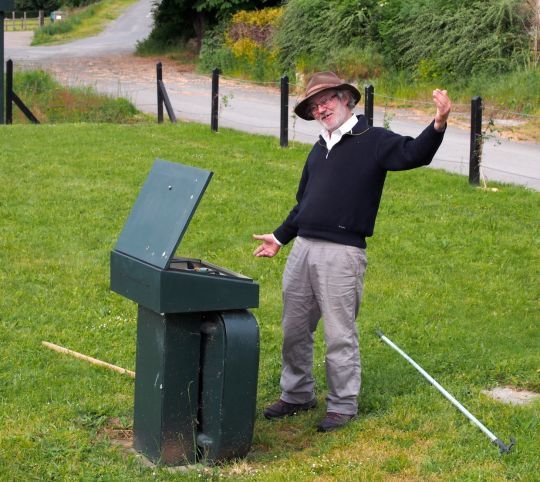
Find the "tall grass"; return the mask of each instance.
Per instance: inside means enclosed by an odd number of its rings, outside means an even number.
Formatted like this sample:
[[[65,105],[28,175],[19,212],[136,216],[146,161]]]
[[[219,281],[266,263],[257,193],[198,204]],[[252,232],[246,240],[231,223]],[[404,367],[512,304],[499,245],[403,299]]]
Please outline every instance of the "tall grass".
[[[446,88],[450,92],[454,102],[468,105],[472,97],[480,95],[486,103],[493,104],[502,109],[506,109],[521,114],[540,116],[540,66],[534,69],[522,70],[509,73],[489,76],[485,75],[478,75],[456,81],[444,81],[440,80],[420,81],[405,72],[384,72],[379,78],[372,78],[367,81],[374,85],[376,93],[403,99],[430,99],[433,88],[437,87]]]
[[[540,391],[539,354],[538,220],[539,193],[500,184],[498,193],[470,187],[464,177],[427,169],[389,175],[374,236],[368,243],[369,266],[359,323],[363,358],[363,379],[359,419],[340,432],[319,435],[314,427],[325,412],[324,349],[321,333],[317,331],[314,374],[318,385],[319,409],[275,423],[264,420],[261,409],[279,395],[281,276],[289,246],[273,259],[254,259],[252,233],[269,232],[288,214],[309,145],[280,149],[275,138],[253,136],[225,129],[212,134],[206,126],[182,123],[175,125],[78,125],[4,126],[0,131],[0,227],[0,335],[3,341],[0,362],[0,476],[1,480],[264,480],[533,480],[540,471],[540,402],[523,407],[504,405],[481,394],[483,389],[506,385]],[[173,473],[162,467],[146,467],[135,455],[114,443],[117,431],[131,429],[134,380],[43,349],[41,340],[50,341],[129,369],[135,369],[136,304],[109,291],[109,255],[155,157],[212,170],[215,174],[181,243],[179,255],[198,257],[254,278],[260,285],[260,307],[254,311],[261,330],[261,357],[254,444],[247,459]],[[513,434],[519,443],[511,454],[501,458],[495,446],[373,334],[378,327],[399,344],[505,442]]]
[[[77,13],[73,10],[66,18],[46,25],[36,30],[33,37],[32,45],[39,45],[51,43],[62,37],[66,39],[68,33],[73,32],[82,22],[91,18],[103,7],[100,3],[90,5]]]
[[[104,122],[126,123],[137,122],[146,118],[128,100],[121,98],[114,98],[97,92],[90,87],[65,87],[60,84],[48,73],[42,70],[22,71],[14,73],[13,89],[41,123]],[[13,123],[25,123],[29,122],[17,106],[13,106]]]

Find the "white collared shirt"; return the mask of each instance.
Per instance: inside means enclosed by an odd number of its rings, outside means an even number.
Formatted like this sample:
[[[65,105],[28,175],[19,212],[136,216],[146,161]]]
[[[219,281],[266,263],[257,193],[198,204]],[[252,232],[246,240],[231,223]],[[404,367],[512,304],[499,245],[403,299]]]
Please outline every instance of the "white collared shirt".
[[[335,145],[339,142],[344,134],[352,130],[353,127],[357,124],[358,120],[356,116],[353,113],[352,116],[339,127],[335,130],[330,135],[327,130],[323,128],[321,131],[321,135],[325,141],[329,153],[332,148]]]

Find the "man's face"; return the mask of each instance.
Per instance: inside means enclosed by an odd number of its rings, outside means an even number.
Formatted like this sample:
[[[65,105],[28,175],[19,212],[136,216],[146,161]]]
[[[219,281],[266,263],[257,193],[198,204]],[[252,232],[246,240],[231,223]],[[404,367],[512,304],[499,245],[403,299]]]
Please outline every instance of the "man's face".
[[[351,112],[347,105],[347,98],[345,94],[341,100],[336,90],[330,90],[319,93],[312,98],[308,107],[314,118],[330,133],[339,128],[351,116]]]

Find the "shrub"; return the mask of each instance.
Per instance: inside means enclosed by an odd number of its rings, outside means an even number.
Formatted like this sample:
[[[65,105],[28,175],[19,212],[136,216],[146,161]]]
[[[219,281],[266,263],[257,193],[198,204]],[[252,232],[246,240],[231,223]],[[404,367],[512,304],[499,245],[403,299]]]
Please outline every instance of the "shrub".
[[[367,79],[377,77],[380,75],[384,67],[384,57],[372,43],[363,47],[354,46],[354,45],[341,49],[326,63],[325,68],[336,72],[340,77],[351,80],[356,79]]]
[[[510,72],[535,64],[530,45],[530,33],[535,11],[533,3],[522,0],[493,0],[489,2],[482,0],[384,0],[380,1],[362,0],[340,0],[332,3],[322,0],[289,0],[273,40],[279,53],[278,59],[283,70],[308,74],[314,70],[332,68],[350,79],[378,75],[383,69],[408,71],[419,81],[455,80],[465,76]]]
[[[340,55],[344,57],[343,61],[347,63],[355,56],[351,46],[359,52],[367,48],[366,52],[375,50],[372,46],[373,30],[372,19],[380,7],[378,2],[370,0],[341,0],[337,2],[328,2],[324,0],[290,0],[287,4],[274,39],[274,44],[278,51],[278,59],[283,70],[290,72],[299,71],[306,73],[315,69],[319,70],[322,66],[335,65],[337,70],[348,70],[350,66],[338,65],[337,59]]]
[[[438,79],[455,79],[465,76],[484,74],[504,73],[521,68],[529,63],[531,55],[529,44],[528,26],[531,20],[531,8],[526,8],[523,0],[510,0],[476,1],[469,3],[458,1],[447,1],[416,0],[415,2],[403,3],[401,8],[380,23],[379,29],[383,42],[385,55],[393,66],[414,72],[419,80]]]
[[[204,70],[219,68],[223,73],[232,74],[260,81],[275,80],[281,75],[276,59],[276,55],[271,41],[275,26],[282,13],[282,8],[270,8],[262,10],[237,12],[230,20],[219,25],[211,34],[206,37],[201,48],[200,61],[200,68]]]

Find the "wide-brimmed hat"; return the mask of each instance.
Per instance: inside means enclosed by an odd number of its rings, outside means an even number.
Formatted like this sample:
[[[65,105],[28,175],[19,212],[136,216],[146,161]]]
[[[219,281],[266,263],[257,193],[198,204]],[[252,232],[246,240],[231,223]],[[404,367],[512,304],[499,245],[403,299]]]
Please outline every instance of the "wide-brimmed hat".
[[[331,89],[340,90],[346,90],[351,93],[355,104],[360,100],[361,96],[360,92],[353,86],[344,82],[333,72],[317,72],[311,76],[307,84],[304,98],[298,102],[293,111],[302,119],[309,120],[315,119],[309,109],[309,100],[318,93]]]

